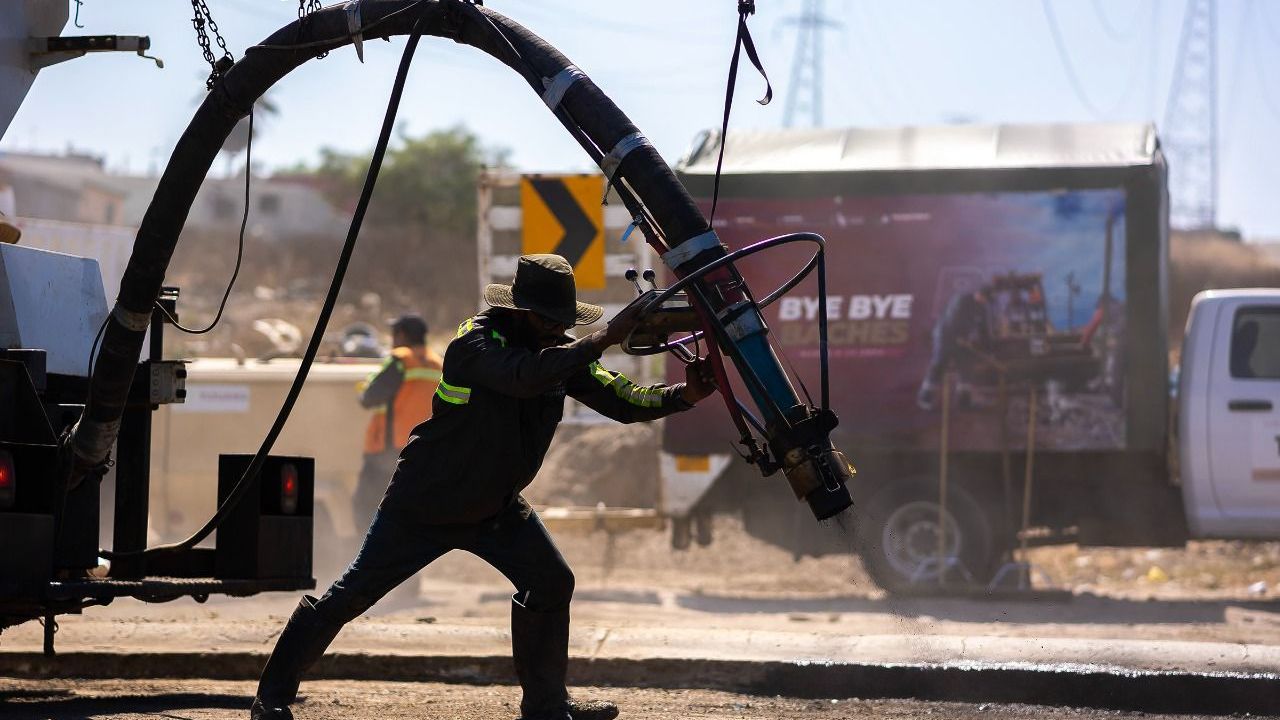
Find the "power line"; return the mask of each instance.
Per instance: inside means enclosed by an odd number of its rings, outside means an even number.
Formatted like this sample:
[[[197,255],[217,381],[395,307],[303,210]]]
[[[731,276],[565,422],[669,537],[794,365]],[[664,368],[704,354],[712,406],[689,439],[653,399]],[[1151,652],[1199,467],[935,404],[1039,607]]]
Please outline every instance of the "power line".
[[[856,58],[849,42],[849,35],[845,33],[838,48],[840,54],[838,62],[848,68],[869,71],[861,74],[865,77],[879,78],[880,82],[866,79],[867,89],[863,90],[854,82],[836,84],[837,103],[841,108],[845,105],[839,101],[845,98],[841,90],[845,87],[855,88],[855,98],[861,100],[861,106],[870,112],[876,123],[883,124],[887,122],[887,117],[881,104],[873,95],[872,88],[879,89],[883,95],[883,88],[888,84],[883,80],[886,76],[875,67],[875,55],[872,51],[865,53],[865,58],[860,54]]]
[[[1254,42],[1251,49],[1253,54],[1253,65],[1258,83],[1261,87],[1261,95],[1263,99],[1263,104],[1269,111],[1276,122],[1280,124],[1280,103],[1272,93],[1274,83],[1269,83],[1264,72],[1264,62],[1265,58],[1261,56],[1262,43]],[[1265,11],[1259,8],[1259,14],[1265,15]],[[1267,23],[1264,19],[1263,24]]]
[[[1114,118],[1129,100],[1137,80],[1140,63],[1132,63],[1126,85],[1114,105],[1105,109],[1101,108],[1092,100],[1076,70],[1060,28],[1050,0],[1042,0],[1042,6],[1054,45],[1065,74],[1074,93],[1083,106],[1098,120],[1106,120]]]
[[[1223,135],[1219,152],[1224,157],[1229,156],[1235,128],[1239,115],[1239,89],[1243,72],[1246,51],[1250,45],[1249,24],[1255,9],[1253,0],[1244,0],[1240,15],[1239,26],[1236,36],[1235,51],[1230,69],[1230,79],[1226,92],[1224,110],[1227,126]]]
[[[1271,37],[1271,41],[1280,47],[1280,30],[1277,30],[1276,26],[1272,24],[1272,19],[1265,8],[1259,10],[1258,14],[1262,16],[1262,20],[1260,24],[1264,25]],[[1272,6],[1269,3],[1268,7]]]
[[[1136,32],[1142,16],[1141,7],[1137,10],[1128,25],[1123,31],[1118,29],[1114,26],[1103,8],[1101,0],[1090,0],[1094,12],[1107,35],[1117,42],[1126,42],[1133,37]],[[1154,3],[1157,0],[1150,0]]]
[[[890,31],[883,29],[881,20],[875,15],[871,4],[856,1],[852,3],[851,13],[861,13],[851,17],[851,25],[862,37],[861,56],[863,60],[861,66],[868,70],[868,76],[874,80],[870,84],[878,89],[886,103],[900,107],[908,117],[921,117],[920,107],[909,87],[911,78],[903,78],[893,55],[897,48],[890,39]],[[849,36],[846,32],[844,39],[845,50],[849,52]],[[884,51],[879,53],[874,46],[878,43]],[[886,59],[890,61],[886,64],[881,61]]]

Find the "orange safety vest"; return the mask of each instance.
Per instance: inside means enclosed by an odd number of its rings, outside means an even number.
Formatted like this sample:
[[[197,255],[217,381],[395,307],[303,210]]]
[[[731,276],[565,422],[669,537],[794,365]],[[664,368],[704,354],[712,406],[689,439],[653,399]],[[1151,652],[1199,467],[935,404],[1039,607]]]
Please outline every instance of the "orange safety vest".
[[[403,380],[393,401],[387,405],[374,410],[366,431],[364,453],[377,454],[390,451],[397,451],[407,443],[411,429],[431,416],[432,400],[442,376],[443,359],[429,348],[423,348],[421,352],[416,352],[409,347],[401,346],[393,349],[383,368],[393,362],[398,362],[403,369]],[[394,443],[388,442],[388,429]],[[374,373],[369,380],[378,375]]]

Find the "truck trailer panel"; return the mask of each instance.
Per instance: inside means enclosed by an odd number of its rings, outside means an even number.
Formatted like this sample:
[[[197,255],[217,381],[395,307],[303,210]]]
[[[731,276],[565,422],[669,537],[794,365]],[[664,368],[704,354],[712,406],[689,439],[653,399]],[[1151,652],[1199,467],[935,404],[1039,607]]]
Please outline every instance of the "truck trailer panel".
[[[833,435],[859,469],[854,495],[862,510],[889,484],[898,482],[936,489],[944,428],[955,497],[966,496],[986,514],[993,546],[1006,541],[1018,519],[1031,392],[1037,395],[1033,524],[1089,543],[1180,543],[1186,536],[1177,490],[1168,480],[1167,197],[1164,160],[1151,125],[1047,125],[877,130],[760,131],[730,134],[713,225],[731,249],[800,229],[819,233],[827,239],[827,308],[832,406],[842,422]],[[711,483],[709,472],[737,441],[720,408],[708,403],[668,420],[664,432],[664,497],[683,501],[663,509],[679,518],[712,507],[743,509],[748,524],[799,553],[838,550],[786,514],[755,471],[736,459]],[[817,284],[811,278],[764,311],[769,329],[816,399],[819,373]],[[809,259],[801,245],[743,261],[743,274],[761,295],[785,281]],[[713,132],[680,164],[681,179],[709,212],[719,143]],[[695,499],[670,489],[700,484],[710,489]],[[943,386],[948,388],[946,423],[942,414]],[[670,359],[671,378],[682,370]]]

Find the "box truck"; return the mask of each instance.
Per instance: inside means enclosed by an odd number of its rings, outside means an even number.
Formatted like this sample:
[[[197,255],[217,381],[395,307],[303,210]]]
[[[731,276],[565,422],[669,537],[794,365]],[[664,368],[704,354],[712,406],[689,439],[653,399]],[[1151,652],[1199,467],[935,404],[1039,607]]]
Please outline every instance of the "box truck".
[[[1102,124],[829,130],[730,132],[713,226],[731,248],[802,229],[825,236],[832,406],[841,419],[835,437],[857,468],[852,522],[855,545],[874,580],[895,592],[953,579],[969,585],[990,583],[1018,544],[1076,542],[1085,545],[1177,545],[1192,537],[1273,538],[1280,535],[1280,355],[1280,290],[1222,291],[1199,295],[1189,319],[1179,380],[1172,386],[1167,318],[1168,196],[1164,155],[1151,125]],[[713,511],[741,511],[747,531],[804,555],[843,550],[836,533],[814,525],[779,483],[769,482],[733,455],[733,437],[720,408],[707,403],[666,421],[661,461],[663,512],[674,519],[675,544],[686,544]],[[816,392],[819,350],[817,289],[810,279],[764,311],[771,333]],[[720,137],[708,132],[678,167],[682,181],[710,209]],[[745,277],[762,292],[788,279],[809,257],[790,247],[742,263]]]

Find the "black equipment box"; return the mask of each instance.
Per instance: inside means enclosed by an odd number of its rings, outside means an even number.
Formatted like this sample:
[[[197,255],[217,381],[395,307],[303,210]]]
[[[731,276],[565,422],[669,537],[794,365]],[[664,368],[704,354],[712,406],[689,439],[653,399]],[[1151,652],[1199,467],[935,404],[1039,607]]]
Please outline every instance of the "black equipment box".
[[[52,514],[13,512],[0,512],[0,580],[4,583],[33,581],[47,584],[53,577],[54,519]]]
[[[258,474],[247,481],[250,485],[245,494],[217,530],[214,568],[217,579],[275,579],[311,577],[314,491],[314,459],[301,457],[268,456]],[[251,463],[252,455],[219,455],[218,502],[220,507]]]

